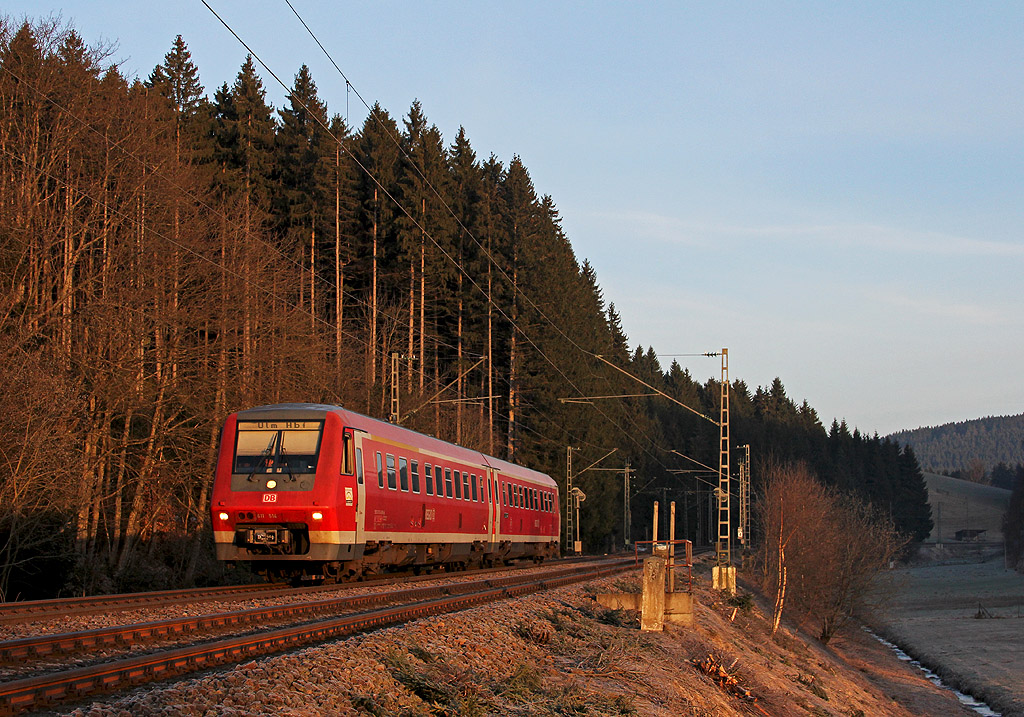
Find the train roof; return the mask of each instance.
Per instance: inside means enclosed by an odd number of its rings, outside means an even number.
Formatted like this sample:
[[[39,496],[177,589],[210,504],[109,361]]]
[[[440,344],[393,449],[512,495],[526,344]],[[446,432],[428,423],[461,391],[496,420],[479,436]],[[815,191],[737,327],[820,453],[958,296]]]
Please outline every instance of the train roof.
[[[467,462],[480,463],[507,475],[543,485],[555,486],[554,480],[544,473],[473,450],[400,426],[364,415],[336,405],[305,403],[282,403],[255,407],[238,411],[236,415],[240,420],[322,420],[327,413],[338,413],[344,424],[384,438],[408,443],[414,441],[438,452],[443,452],[453,457]]]

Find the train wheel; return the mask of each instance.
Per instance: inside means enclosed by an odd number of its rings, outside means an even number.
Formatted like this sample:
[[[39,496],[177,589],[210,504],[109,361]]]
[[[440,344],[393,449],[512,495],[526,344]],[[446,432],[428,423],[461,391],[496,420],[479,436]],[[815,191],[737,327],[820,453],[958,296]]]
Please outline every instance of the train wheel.
[[[325,563],[323,567],[323,584],[336,584],[339,580],[341,576],[341,567],[340,563]]]

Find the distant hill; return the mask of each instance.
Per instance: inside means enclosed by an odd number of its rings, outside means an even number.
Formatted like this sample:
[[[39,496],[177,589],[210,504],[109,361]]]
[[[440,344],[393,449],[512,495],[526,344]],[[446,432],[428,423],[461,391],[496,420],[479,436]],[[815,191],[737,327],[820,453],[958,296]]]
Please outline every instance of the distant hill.
[[[987,541],[1002,541],[1002,519],[1009,502],[1010,491],[926,472],[924,476],[927,485],[933,526],[930,536],[925,542],[958,542],[958,532],[963,531],[985,531],[973,539]]]
[[[906,444],[912,447],[923,470],[946,474],[959,471],[965,474],[982,466],[987,472],[1000,463],[1012,466],[1024,463],[1024,414],[1012,416],[983,418],[938,426],[907,430],[892,434],[890,438],[902,445]]]

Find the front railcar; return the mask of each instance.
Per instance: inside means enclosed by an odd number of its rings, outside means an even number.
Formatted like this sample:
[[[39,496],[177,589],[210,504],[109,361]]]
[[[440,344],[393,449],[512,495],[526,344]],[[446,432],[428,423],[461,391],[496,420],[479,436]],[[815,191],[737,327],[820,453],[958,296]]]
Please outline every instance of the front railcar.
[[[295,577],[302,574],[326,574],[354,557],[356,530],[356,484],[353,432],[343,424],[342,412],[334,407],[290,404],[249,409],[229,416],[223,430],[211,504],[212,517],[217,556],[222,561],[249,562],[255,571],[276,577]]]

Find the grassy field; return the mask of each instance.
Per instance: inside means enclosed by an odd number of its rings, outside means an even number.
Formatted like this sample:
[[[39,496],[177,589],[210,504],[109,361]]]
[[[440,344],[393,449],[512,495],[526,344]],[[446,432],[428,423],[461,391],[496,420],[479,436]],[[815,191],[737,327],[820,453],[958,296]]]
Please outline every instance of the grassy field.
[[[933,529],[927,541],[931,543],[955,541],[956,533],[962,530],[985,530],[979,539],[983,541],[1002,541],[1001,521],[1009,500],[1010,491],[934,474],[926,473],[925,478],[928,488],[933,524]]]
[[[1000,550],[989,550],[989,558],[983,561],[922,564],[893,572],[896,593],[874,628],[940,675],[947,683],[981,699],[1005,715],[1024,715],[1024,575],[1005,569]],[[980,518],[983,514],[980,499],[973,503]]]
[[[916,565],[893,572],[895,594],[873,627],[941,676],[949,684],[982,699],[1005,715],[1024,715],[1024,575],[1003,568],[1001,521],[1009,496],[1009,491],[932,474],[926,474],[934,528]],[[978,541],[956,541],[957,530],[984,530]]]

